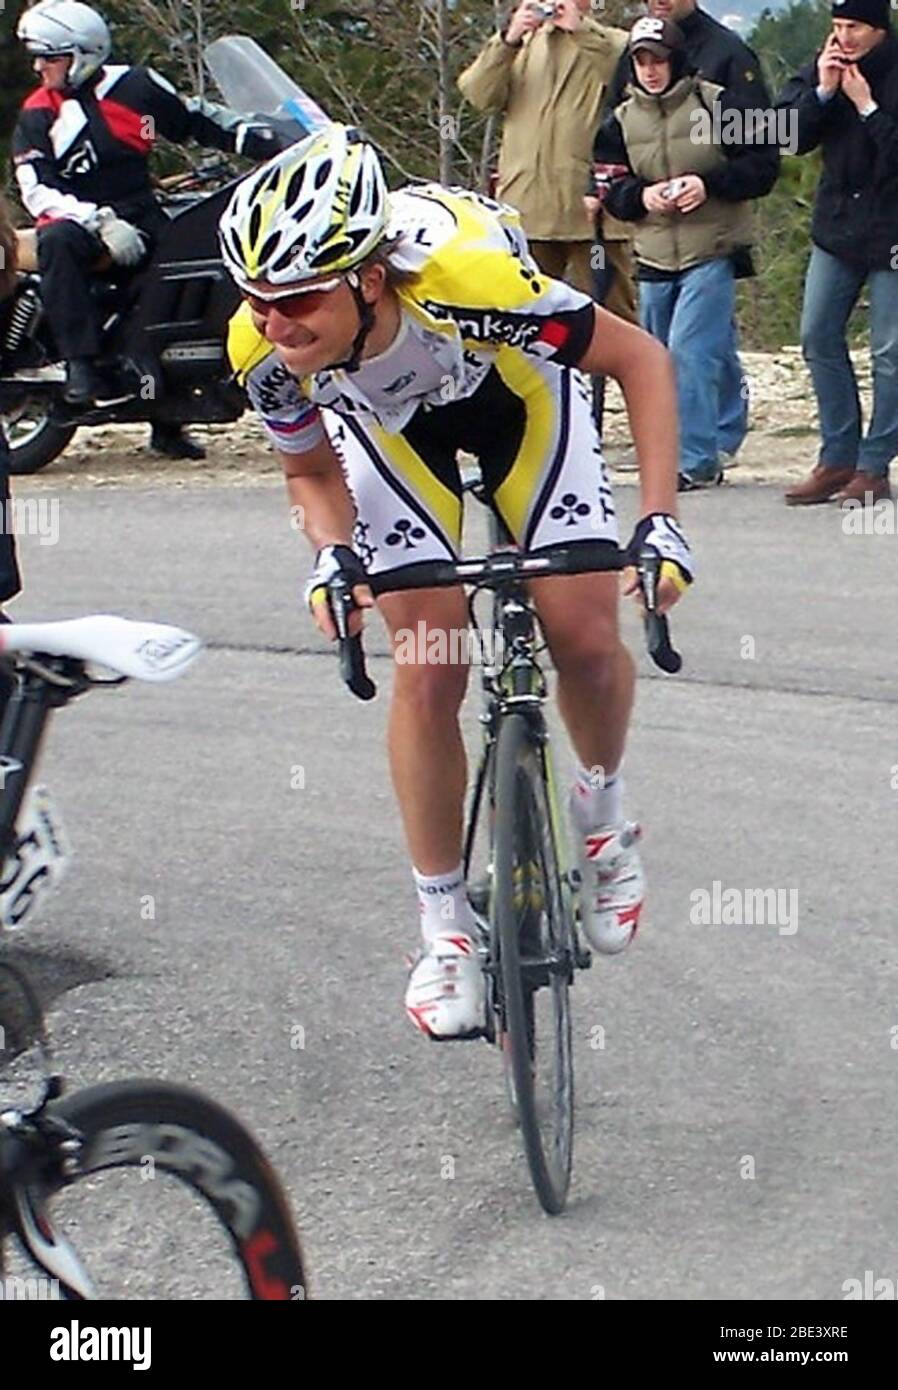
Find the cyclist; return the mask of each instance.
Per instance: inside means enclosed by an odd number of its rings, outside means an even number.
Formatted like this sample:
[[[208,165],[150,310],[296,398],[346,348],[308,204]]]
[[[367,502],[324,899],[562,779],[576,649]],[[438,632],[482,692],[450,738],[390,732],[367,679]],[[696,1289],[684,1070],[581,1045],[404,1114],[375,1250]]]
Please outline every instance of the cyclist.
[[[122,267],[142,266],[167,220],[152,192],[148,161],[158,134],[178,143],[192,138],[204,145],[262,160],[272,152],[273,132],[198,100],[183,102],[169,82],[150,68],[108,63],[112,37],[103,15],[78,0],[41,0],[22,14],[16,33],[33,59],[41,83],[21,107],[12,142],[13,161],[21,200],[38,225],[38,261],[43,280],[43,304],[60,351],[67,361],[66,401],[80,407],[126,399],[134,391],[106,380],[96,365],[100,347],[101,313],[89,290],[95,264],[105,254]],[[204,451],[178,427],[159,422],[153,426],[153,448],[176,457],[202,458]]]
[[[421,561],[458,558],[462,513],[457,450],[478,454],[488,496],[522,548],[618,540],[614,506],[592,417],[589,373],[615,376],[625,392],[642,474],[642,516],[631,544],[653,544],[665,559],[659,606],[669,608],[692,578],[692,558],[676,519],[677,430],[674,379],[667,351],[651,337],[596,307],[587,296],[538,272],[514,210],[465,191],[429,184],[388,194],[376,151],[352,130],[332,125],[287,150],[238,185],[220,223],[223,256],[245,299],[230,328],[230,356],[282,460],[290,496],[318,553],[307,593],[318,628],[335,636],[324,587],[338,572],[348,579],[362,609],[396,572]],[[391,768],[419,894],[423,949],[410,974],[405,1008],[423,1032],[438,1039],[475,1033],[483,1021],[483,983],[474,942],[476,930],[460,863],[466,766],[458,719],[467,666],[396,660],[389,734]],[[609,573],[547,579],[534,585],[534,598],[558,675],[560,707],[581,766],[570,798],[584,880],[585,930],[595,949],[613,954],[627,946],[637,926],[644,893],[635,826],[624,820],[620,768],[634,687],[634,665],[617,632],[618,579]],[[384,593],[377,601],[397,652],[402,630],[443,636],[468,624],[461,590]]]

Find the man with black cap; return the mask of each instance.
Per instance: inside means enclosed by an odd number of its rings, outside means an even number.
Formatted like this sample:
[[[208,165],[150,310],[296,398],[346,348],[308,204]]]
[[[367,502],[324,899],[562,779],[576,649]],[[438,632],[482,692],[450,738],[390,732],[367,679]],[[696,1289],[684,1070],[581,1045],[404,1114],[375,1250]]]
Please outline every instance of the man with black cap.
[[[818,403],[821,443],[818,461],[808,478],[785,494],[787,505],[819,504],[835,497],[844,505],[866,504],[890,498],[889,465],[898,452],[898,42],[890,24],[890,0],[834,0],[832,30],[819,54],[787,84],[775,105],[794,113],[798,154],[821,147],[824,171],[817,189],[811,227],[812,250],[805,283],[801,341]],[[856,380],[846,342],[847,321],[865,284],[869,293],[874,411],[864,434]]]

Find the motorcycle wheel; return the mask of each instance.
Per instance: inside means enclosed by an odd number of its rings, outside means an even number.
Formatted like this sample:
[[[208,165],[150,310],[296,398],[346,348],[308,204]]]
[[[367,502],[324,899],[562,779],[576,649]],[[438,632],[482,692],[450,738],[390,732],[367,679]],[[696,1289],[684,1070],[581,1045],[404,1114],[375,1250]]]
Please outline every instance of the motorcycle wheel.
[[[10,461],[9,466],[11,475],[33,474],[44,468],[63,452],[76,432],[77,426],[60,423],[52,418],[53,402],[47,394],[41,393],[25,397],[13,406],[5,407],[0,412],[0,423],[8,441]]]

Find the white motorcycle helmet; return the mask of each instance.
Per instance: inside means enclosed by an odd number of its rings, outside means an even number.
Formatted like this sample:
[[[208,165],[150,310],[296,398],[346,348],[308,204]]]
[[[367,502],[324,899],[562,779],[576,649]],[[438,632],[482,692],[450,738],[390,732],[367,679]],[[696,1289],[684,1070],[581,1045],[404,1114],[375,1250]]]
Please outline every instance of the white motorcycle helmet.
[[[17,36],[32,56],[72,55],[72,61],[67,78],[67,85],[75,89],[93,76],[108,58],[111,50],[111,35],[105,19],[96,11],[79,0],[42,0],[22,14],[17,29]]]

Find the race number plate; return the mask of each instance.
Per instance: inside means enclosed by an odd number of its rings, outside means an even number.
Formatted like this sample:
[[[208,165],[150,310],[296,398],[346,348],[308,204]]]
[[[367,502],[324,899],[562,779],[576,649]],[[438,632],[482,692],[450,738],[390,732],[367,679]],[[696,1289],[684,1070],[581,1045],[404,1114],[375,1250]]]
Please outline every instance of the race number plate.
[[[71,858],[71,847],[59,816],[45,787],[37,786],[31,789],[19,822],[20,832],[14,855],[7,859],[0,880],[0,927],[12,930],[21,928],[38,898],[60,880]]]

